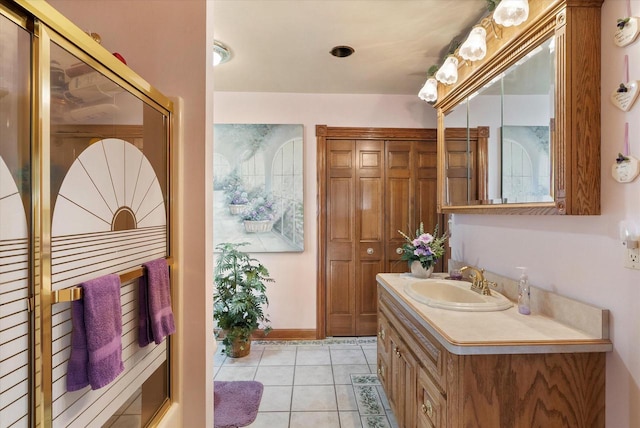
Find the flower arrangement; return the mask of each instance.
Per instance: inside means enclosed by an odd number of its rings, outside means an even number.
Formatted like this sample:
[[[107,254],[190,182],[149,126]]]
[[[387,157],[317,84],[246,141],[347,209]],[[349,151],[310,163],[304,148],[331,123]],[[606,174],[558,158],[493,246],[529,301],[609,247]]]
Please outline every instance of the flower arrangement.
[[[438,237],[438,225],[436,225],[433,235],[425,232],[423,224],[421,221],[419,228],[416,230],[415,237],[411,237],[399,230],[398,232],[404,237],[406,241],[402,246],[403,252],[400,259],[408,261],[410,265],[414,261],[419,261],[424,269],[428,269],[437,263],[438,259],[444,255],[445,251],[444,243],[448,237],[448,232]]]
[[[275,219],[276,213],[275,200],[270,196],[261,196],[252,200],[250,206],[241,213],[241,219],[245,221],[270,221]]]

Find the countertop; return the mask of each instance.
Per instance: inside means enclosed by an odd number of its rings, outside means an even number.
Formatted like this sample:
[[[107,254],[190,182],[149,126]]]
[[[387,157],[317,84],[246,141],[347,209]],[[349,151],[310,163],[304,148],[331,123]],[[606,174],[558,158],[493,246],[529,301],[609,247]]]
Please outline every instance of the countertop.
[[[416,301],[405,293],[404,288],[407,282],[421,280],[405,274],[381,273],[377,275],[377,282],[395,298],[402,307],[409,311],[448,351],[458,355],[491,354],[571,353],[580,352],[607,352],[613,349],[611,341],[604,337],[598,337],[562,323],[550,317],[537,314],[523,315],[518,312],[516,305],[506,310],[490,312],[464,312],[435,308]]]

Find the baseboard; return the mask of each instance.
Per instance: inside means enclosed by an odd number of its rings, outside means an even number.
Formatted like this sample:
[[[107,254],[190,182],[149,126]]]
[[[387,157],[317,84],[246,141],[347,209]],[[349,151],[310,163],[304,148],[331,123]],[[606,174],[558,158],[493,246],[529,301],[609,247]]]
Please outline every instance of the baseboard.
[[[314,329],[272,329],[266,336],[263,330],[257,330],[252,334],[252,338],[258,340],[313,340],[317,339],[317,331]],[[224,332],[216,328],[216,334],[218,339],[224,338]]]
[[[314,340],[318,337],[316,335],[317,333],[315,329],[272,329],[266,336],[262,330],[260,330],[253,333],[252,338],[260,340]]]

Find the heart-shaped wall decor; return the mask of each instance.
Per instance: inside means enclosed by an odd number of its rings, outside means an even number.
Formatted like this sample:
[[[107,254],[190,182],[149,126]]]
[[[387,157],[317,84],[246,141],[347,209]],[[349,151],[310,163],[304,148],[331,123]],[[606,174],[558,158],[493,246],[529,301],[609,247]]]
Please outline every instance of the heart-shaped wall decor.
[[[622,19],[618,19],[617,27],[616,31],[614,35],[614,41],[617,46],[623,47],[633,43],[636,39],[639,33],[638,17],[630,17]]]
[[[639,81],[631,81],[626,84],[621,84],[619,88],[615,92],[611,94],[611,100],[613,104],[621,110],[626,112],[630,110],[634,103],[638,95],[638,89]]]

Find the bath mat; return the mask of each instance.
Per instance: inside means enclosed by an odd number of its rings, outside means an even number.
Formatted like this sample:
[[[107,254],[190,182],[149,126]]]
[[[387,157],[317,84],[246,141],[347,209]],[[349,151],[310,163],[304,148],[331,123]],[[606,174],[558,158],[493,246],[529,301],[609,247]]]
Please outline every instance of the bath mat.
[[[256,381],[214,381],[214,428],[230,428],[243,427],[252,423],[256,418],[263,391],[263,384]]]

